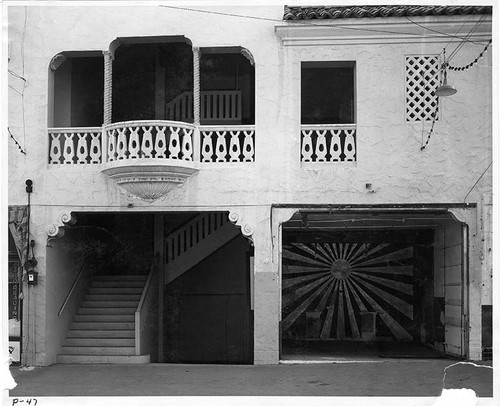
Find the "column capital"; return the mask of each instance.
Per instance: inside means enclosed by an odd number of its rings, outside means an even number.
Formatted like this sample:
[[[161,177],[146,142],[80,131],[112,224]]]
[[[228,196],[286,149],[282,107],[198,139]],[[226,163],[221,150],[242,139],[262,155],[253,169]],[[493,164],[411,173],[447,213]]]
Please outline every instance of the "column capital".
[[[102,52],[105,58],[107,58],[111,60],[115,59],[114,58],[114,53],[109,50],[103,50]]]

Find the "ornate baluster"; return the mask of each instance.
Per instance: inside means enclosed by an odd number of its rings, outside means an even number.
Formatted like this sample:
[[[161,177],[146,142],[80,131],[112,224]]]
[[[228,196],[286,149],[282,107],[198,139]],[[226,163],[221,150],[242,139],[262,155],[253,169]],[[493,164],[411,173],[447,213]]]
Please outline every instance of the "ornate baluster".
[[[78,138],[77,147],[77,163],[79,163],[83,164],[87,163],[88,150],[87,139],[87,133],[77,133]]]
[[[170,135],[169,150],[170,155],[169,156],[170,159],[178,159],[181,148],[180,141],[180,137],[179,132],[180,128],[176,127],[170,127],[171,133]]]
[[[331,161],[338,161],[340,160],[340,156],[342,151],[341,148],[340,131],[338,130],[331,130],[332,137],[331,140],[330,149]]]
[[[74,145],[73,138],[73,134],[68,134],[64,134],[65,139],[64,144],[64,163],[72,164],[73,162],[74,164],[73,159],[75,155]]]
[[[141,130],[141,127],[137,126],[138,127],[131,127],[130,129],[130,133],[128,147],[129,156],[127,157],[130,159],[139,157],[140,147],[140,143],[139,130]]]
[[[166,128],[164,127],[155,126],[156,131],[157,131],[156,135],[155,146],[154,148],[156,153],[156,158],[166,158],[166,137],[165,132]]]
[[[116,150],[117,154],[117,158],[118,160],[125,159],[127,158],[126,154],[127,150],[127,145],[126,128],[121,128],[117,129],[117,133],[118,131]]]
[[[213,151],[212,136],[213,132],[211,131],[203,131],[202,153],[202,162],[212,162]]]
[[[348,161],[355,161],[355,156],[356,152],[354,134],[355,134],[355,130],[345,130],[346,138],[345,136],[344,149],[345,160]]]
[[[303,130],[302,133],[302,152],[301,150],[302,158],[302,162],[311,162],[312,160],[313,148],[312,140],[311,136],[313,132],[312,130],[306,131],[308,130]]]
[[[111,162],[115,160],[116,158],[116,151],[117,137],[117,133],[116,129],[112,129],[111,131],[108,131],[108,161]]]
[[[154,128],[151,126],[147,127],[143,127],[143,132],[144,130],[141,146],[142,157],[147,158],[152,158],[153,144],[152,129]]]
[[[231,138],[230,139],[230,145],[229,149],[230,159],[231,162],[240,162],[240,142],[239,137],[240,131],[230,131]]]
[[[184,129],[184,133],[182,139],[182,158],[183,160],[192,161],[193,159],[192,155],[193,149],[192,138],[193,130]]]
[[[253,141],[254,131],[252,130],[250,131],[244,131],[244,135],[245,135],[243,143],[243,161],[248,162],[253,162],[254,160],[254,139]]]
[[[321,131],[317,131],[318,135],[318,136],[316,144],[316,154],[317,158],[316,161],[319,162],[325,162],[326,160],[327,147],[325,134],[328,131],[325,130]]]
[[[226,162],[226,156],[227,152],[226,141],[225,137],[226,131],[216,131],[217,136],[216,147],[216,162]]]
[[[90,163],[100,163],[101,161],[101,145],[100,134],[102,133],[91,133],[90,152],[90,156],[91,160]]]
[[[61,139],[60,141],[61,134],[56,134],[52,133],[54,134],[50,134],[51,138],[50,155],[50,164],[58,164],[60,163],[61,153]]]

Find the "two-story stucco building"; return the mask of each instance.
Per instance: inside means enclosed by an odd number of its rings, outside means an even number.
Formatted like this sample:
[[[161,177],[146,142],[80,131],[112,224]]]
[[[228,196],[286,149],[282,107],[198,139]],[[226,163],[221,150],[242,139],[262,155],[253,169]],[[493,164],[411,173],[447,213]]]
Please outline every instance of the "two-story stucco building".
[[[301,357],[310,359],[358,356],[429,356],[446,354],[466,359],[488,358],[491,345],[492,268],[492,7],[480,6],[371,6],[361,7],[205,6],[117,6],[89,5],[8,6],[8,97],[10,341],[20,350],[22,364],[47,365],[57,362],[117,362],[276,363]]]

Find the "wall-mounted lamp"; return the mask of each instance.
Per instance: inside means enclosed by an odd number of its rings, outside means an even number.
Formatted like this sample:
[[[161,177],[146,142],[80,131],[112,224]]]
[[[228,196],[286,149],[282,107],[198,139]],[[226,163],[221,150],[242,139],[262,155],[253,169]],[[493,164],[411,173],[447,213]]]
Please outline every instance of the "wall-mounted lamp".
[[[456,93],[457,93],[457,89],[453,86],[448,84],[447,81],[447,70],[448,62],[446,61],[446,57],[445,50],[443,51],[444,55],[444,62],[442,66],[442,70],[444,71],[444,79],[442,84],[435,90],[434,94],[439,97],[443,97],[450,96]]]

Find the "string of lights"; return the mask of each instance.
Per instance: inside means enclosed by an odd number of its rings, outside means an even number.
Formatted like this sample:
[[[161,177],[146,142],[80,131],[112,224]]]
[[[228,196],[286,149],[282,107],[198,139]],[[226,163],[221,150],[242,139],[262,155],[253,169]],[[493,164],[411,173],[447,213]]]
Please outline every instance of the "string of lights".
[[[447,68],[453,71],[464,71],[468,70],[478,63],[479,60],[482,59],[488,48],[492,42],[491,38],[488,43],[477,57],[470,63],[462,67],[447,65]]]
[[[437,120],[438,105],[435,109],[432,117],[432,122],[431,127],[428,133],[428,136],[426,142],[420,148],[422,152],[425,148],[426,148],[429,143],[431,137],[433,133],[435,124]]]
[[[9,128],[7,128],[8,131],[11,139],[13,140],[19,149],[22,154],[26,155],[26,153],[14,136],[11,132]]]

